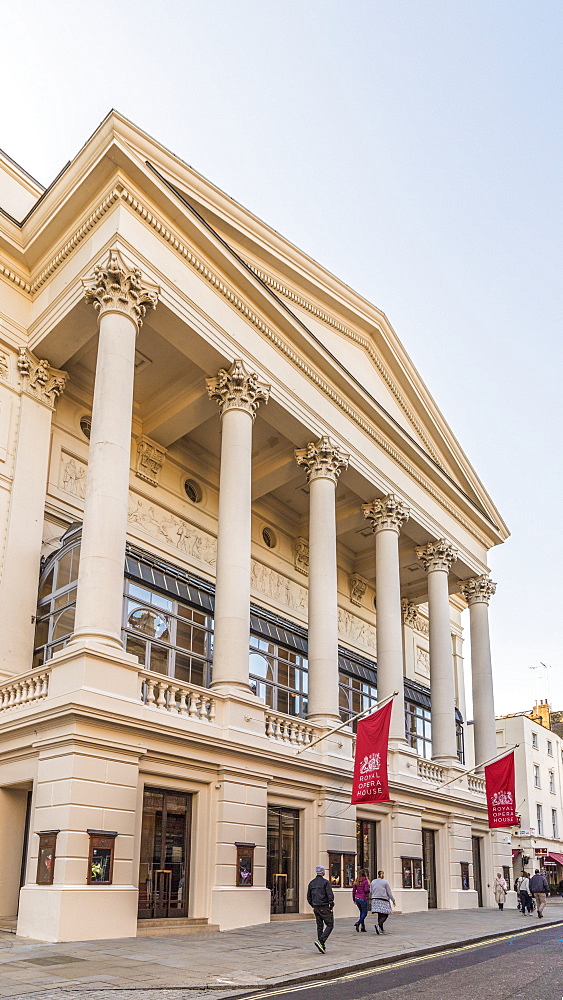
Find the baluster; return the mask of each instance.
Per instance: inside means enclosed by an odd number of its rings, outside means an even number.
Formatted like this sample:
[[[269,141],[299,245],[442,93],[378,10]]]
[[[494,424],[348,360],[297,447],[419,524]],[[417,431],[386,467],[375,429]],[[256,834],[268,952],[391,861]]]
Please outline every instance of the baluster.
[[[157,708],[162,710],[166,709],[166,699],[167,685],[163,682],[158,682],[158,696],[156,704]]]
[[[189,715],[190,718],[194,718],[197,717],[198,711],[198,707],[197,703],[198,701],[197,697],[194,692],[190,692]]]
[[[216,703],[214,698],[210,698],[209,703],[209,709],[208,718],[210,722],[214,722],[216,711]]]
[[[186,698],[187,693],[185,689],[181,688],[180,690],[180,694],[178,706],[178,710],[179,714],[184,715],[182,714],[187,714],[188,708]]]
[[[145,678],[145,704],[151,706],[155,704],[154,681],[150,678]]]
[[[176,711],[177,709],[176,695],[177,695],[179,688],[177,685],[170,685],[168,691],[168,707],[167,705],[169,711]]]
[[[50,674],[46,673],[42,675],[41,698],[47,697],[49,684],[49,675]]]

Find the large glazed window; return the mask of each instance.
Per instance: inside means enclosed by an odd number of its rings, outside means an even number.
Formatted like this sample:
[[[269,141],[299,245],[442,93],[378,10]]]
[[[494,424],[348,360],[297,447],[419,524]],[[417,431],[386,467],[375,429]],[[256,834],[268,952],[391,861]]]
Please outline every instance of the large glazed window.
[[[147,669],[190,683],[205,687],[209,686],[211,678],[212,636],[212,619],[204,610],[194,608],[175,599],[142,586],[127,579],[125,589],[123,633],[125,649],[139,658],[139,663]]]
[[[348,721],[359,713],[365,711],[377,702],[377,689],[375,684],[361,678],[339,671],[339,710],[342,721]],[[358,719],[352,723],[353,732],[356,732]]]
[[[307,660],[304,656],[293,650],[259,636],[250,635],[249,680],[253,693],[262,698],[270,708],[289,715],[305,717],[307,712],[307,695],[308,667]]]
[[[80,539],[75,532],[68,532],[61,548],[47,563],[41,578],[36,619],[33,666],[38,667],[53,656],[55,652],[65,646],[73,633],[76,601],[76,587],[80,554]]]

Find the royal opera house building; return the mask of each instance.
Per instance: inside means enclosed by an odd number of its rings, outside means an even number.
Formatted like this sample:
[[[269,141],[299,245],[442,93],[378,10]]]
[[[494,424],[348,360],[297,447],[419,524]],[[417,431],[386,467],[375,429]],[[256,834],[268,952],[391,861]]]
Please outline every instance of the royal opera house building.
[[[242,927],[307,913],[306,888],[317,863],[325,864],[335,891],[337,916],[355,913],[349,887],[357,869],[385,869],[401,911],[492,905],[492,873],[512,874],[510,837],[488,829],[482,773],[467,773],[461,612],[469,605],[475,760],[486,761],[497,753],[487,606],[496,588],[488,576],[487,551],[507,538],[507,528],[384,314],[117,112],[112,112],[46,190],[6,154],[0,156],[0,923],[29,938],[64,941]],[[350,805],[356,714],[394,693],[389,750],[390,803]]]

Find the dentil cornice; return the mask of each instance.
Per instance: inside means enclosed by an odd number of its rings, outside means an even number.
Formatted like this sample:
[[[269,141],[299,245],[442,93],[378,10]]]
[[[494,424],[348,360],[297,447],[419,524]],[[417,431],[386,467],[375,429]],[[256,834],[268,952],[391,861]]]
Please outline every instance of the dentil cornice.
[[[422,564],[427,573],[435,570],[450,571],[452,565],[458,557],[459,553],[446,539],[441,539],[416,548],[417,558]]]
[[[459,590],[469,606],[480,602],[488,605],[491,597],[495,594],[497,585],[486,575],[470,578],[462,583]]]
[[[20,347],[17,366],[21,378],[23,391],[54,409],[56,399],[63,393],[67,380],[67,372],[52,368],[47,360],[39,359],[26,348]]]
[[[322,478],[328,478],[336,484],[340,475],[348,466],[350,455],[342,451],[339,445],[331,440],[330,436],[324,435],[315,443],[311,442],[304,449],[296,449],[294,453],[297,463],[305,467],[308,481],[309,483],[315,479]]]
[[[207,391],[210,398],[216,400],[219,405],[221,417],[230,409],[241,409],[247,411],[254,420],[260,402],[268,402],[271,386],[259,381],[256,373],[248,372],[241,359],[235,359],[229,371],[221,369],[216,376],[206,379]]]
[[[411,513],[408,507],[395,494],[390,494],[381,499],[376,499],[372,502],[362,505],[363,516],[370,521],[374,532],[391,529],[399,533],[403,525],[408,519]]]
[[[139,329],[148,310],[156,308],[160,291],[159,287],[145,280],[140,269],[128,266],[119,250],[110,250],[107,263],[94,267],[94,274],[91,278],[83,280],[86,302],[93,304],[101,319],[105,312],[115,311],[123,313],[133,320]]]

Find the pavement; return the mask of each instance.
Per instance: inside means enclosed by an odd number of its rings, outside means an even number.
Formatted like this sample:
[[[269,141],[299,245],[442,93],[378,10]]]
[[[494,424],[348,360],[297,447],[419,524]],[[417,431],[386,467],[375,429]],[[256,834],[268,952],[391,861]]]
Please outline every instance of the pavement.
[[[548,900],[543,921],[534,914],[523,916],[516,909],[433,910],[421,913],[392,915],[386,923],[386,936],[375,936],[371,915],[367,917],[368,934],[356,933],[351,918],[337,918],[324,956],[314,948],[315,924],[311,919],[280,921],[226,932],[55,944],[28,940],[0,931],[0,996],[16,1000],[56,1000],[76,996],[91,1000],[183,1000],[212,995],[214,1000],[292,983],[297,983],[363,968],[377,968],[393,960],[432,953],[452,947],[563,922],[563,900],[559,897]]]

